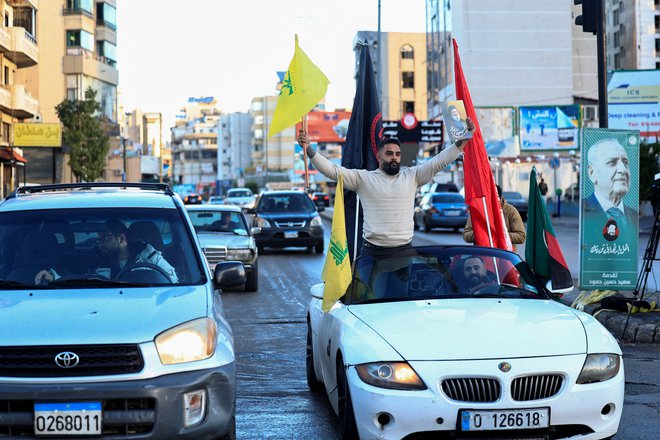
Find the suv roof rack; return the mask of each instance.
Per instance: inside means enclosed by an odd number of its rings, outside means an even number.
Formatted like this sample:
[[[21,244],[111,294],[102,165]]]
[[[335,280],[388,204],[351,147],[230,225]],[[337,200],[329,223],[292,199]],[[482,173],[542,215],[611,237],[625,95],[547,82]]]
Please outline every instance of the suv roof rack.
[[[174,193],[169,185],[164,183],[111,182],[88,182],[84,183],[73,183],[53,184],[29,186],[21,186],[7,196],[7,199],[14,198],[20,195],[51,191],[72,190],[81,190],[97,188],[113,188],[124,189],[131,188],[145,190],[161,191],[168,195],[174,195]]]

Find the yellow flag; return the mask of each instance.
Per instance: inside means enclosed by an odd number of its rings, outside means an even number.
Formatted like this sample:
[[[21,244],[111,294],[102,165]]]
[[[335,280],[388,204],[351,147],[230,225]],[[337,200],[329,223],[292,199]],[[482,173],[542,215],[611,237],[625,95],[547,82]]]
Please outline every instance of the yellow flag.
[[[322,278],[325,282],[322,309],[325,312],[329,311],[338,299],[344,295],[352,279],[350,260],[348,253],[348,247],[345,224],[344,211],[343,180],[341,174],[337,182],[330,243],[322,274]]]
[[[321,71],[298,46],[298,37],[296,34],[294,56],[284,77],[278,100],[268,133],[268,137],[278,133],[300,121],[325,95],[329,81]]]

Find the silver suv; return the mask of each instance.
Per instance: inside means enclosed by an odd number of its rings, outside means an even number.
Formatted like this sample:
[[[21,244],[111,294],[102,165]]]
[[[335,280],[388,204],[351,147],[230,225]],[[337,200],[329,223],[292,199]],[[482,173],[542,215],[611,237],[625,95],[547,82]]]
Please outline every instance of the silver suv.
[[[0,437],[34,438],[44,436],[74,438],[85,435],[106,438],[179,438],[200,439],[235,438],[235,358],[231,329],[224,317],[219,290],[244,284],[246,274],[240,262],[219,262],[212,279],[181,199],[164,184],[138,184],[86,183],[22,187],[0,204]]]

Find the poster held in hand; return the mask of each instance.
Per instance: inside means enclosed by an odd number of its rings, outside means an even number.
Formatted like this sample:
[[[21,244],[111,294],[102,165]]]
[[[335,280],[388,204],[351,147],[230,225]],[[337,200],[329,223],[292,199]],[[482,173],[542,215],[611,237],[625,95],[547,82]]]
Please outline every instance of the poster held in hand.
[[[443,119],[450,142],[455,143],[459,140],[472,139],[472,134],[469,130],[467,122],[467,116],[464,104],[462,100],[454,100],[441,103]]]

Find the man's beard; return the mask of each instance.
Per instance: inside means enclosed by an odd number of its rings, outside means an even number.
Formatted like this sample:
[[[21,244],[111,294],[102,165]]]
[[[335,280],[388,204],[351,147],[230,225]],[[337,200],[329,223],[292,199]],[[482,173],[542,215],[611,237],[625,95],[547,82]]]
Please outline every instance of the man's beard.
[[[398,163],[394,161],[391,161],[393,162],[383,164],[383,171],[389,175],[393,176],[399,173],[400,168]]]

